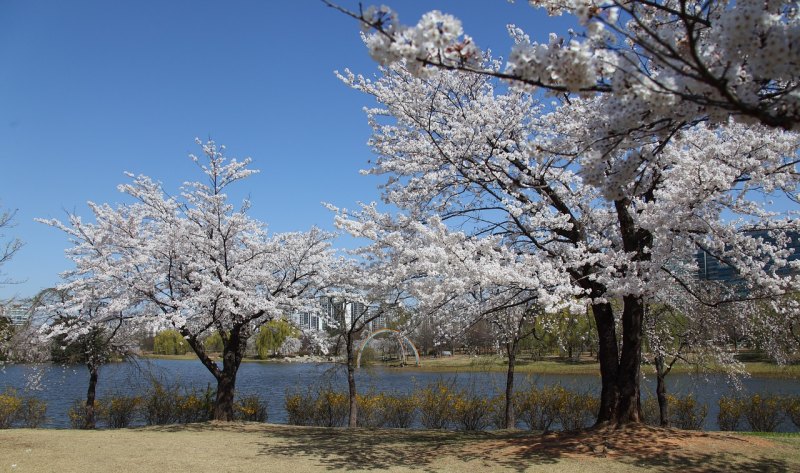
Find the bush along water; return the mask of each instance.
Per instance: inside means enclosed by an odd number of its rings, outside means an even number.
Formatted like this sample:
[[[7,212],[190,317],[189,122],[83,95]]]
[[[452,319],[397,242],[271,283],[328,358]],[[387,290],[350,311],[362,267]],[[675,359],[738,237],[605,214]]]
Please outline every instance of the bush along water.
[[[185,389],[175,384],[169,385],[154,380],[148,390],[142,396],[130,396],[114,395],[94,401],[98,420],[98,427],[109,428],[122,428],[138,425],[159,425],[204,422],[212,419],[215,391],[208,385],[203,391],[195,388]],[[267,406],[258,396],[246,396],[236,400],[234,407],[235,419],[241,421],[264,422],[268,419]],[[84,401],[76,400],[68,413],[70,424],[73,428],[81,428],[84,424],[86,410]]]
[[[417,387],[413,394],[391,394],[370,392],[358,395],[358,425],[367,428],[409,428],[417,425],[427,429],[444,429],[451,428],[468,431],[484,430],[492,426],[497,427],[502,425],[503,395],[481,396],[474,387],[457,389],[454,380],[439,380],[424,387]],[[515,400],[518,417],[531,430],[547,431],[558,427],[571,430],[589,427],[598,407],[598,400],[589,394],[574,392],[560,386],[532,388],[519,392]],[[290,391],[286,393],[285,406],[290,424],[313,426],[344,426],[348,412],[346,392],[327,387]]]
[[[0,429],[7,429],[13,427],[35,428],[40,426],[44,422],[46,413],[46,403],[33,397],[19,395],[15,389],[7,389],[0,394]]]

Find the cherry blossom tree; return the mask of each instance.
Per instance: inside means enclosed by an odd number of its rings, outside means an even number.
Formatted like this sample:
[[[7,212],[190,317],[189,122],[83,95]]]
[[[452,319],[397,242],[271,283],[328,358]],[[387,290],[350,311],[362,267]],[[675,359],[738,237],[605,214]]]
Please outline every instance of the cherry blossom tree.
[[[373,204],[354,212],[340,210],[336,220],[337,225],[354,236],[371,239],[375,242],[358,250],[377,268],[375,287],[386,287],[387,283],[415,303],[411,325],[423,320],[433,320],[440,335],[457,336],[482,321],[488,323],[497,342],[502,345],[508,358],[504,413],[505,428],[515,427],[513,399],[515,363],[520,341],[531,334],[532,322],[538,319],[545,326],[551,319],[543,315],[565,309],[583,310],[582,306],[574,302],[577,292],[567,276],[550,264],[550,260],[535,258],[506,246],[501,237],[482,237],[451,230],[437,216],[423,223],[401,215],[397,218],[378,212]]]
[[[108,311],[116,314],[132,311],[149,318],[154,326],[177,329],[217,382],[214,419],[232,420],[236,377],[250,336],[260,325],[290,312],[315,304],[314,292],[323,286],[330,257],[329,234],[314,228],[310,232],[268,235],[263,224],[246,215],[250,205],[247,200],[237,209],[229,201],[226,193],[230,186],[256,173],[249,166],[250,160],[226,160],[223,148],[212,142],[199,143],[205,158],[190,156],[200,168],[205,181],[186,182],[177,197],[167,194],[160,184],[145,176],[132,177],[132,182],[118,187],[134,201],[117,207],[90,203],[95,223],[88,223],[71,214],[67,225],[55,220],[45,222],[64,231],[73,239],[74,247],[67,253],[75,263],[73,277],[84,281],[91,289],[96,300],[109,300]],[[212,331],[220,334],[223,346],[221,366],[209,356],[203,342]]]
[[[0,237],[3,241],[0,244],[0,268],[11,259],[19,250],[23,246],[23,242],[17,238],[5,239],[6,236],[3,232],[10,228],[14,225],[14,218],[16,214],[16,211],[0,211]],[[7,284],[9,280],[0,280],[0,284]],[[0,277],[2,277],[3,273],[0,273]]]
[[[573,14],[582,27],[563,36],[552,32],[546,43],[533,42],[523,31],[511,25],[509,29],[516,42],[504,69],[486,68],[475,40],[465,33],[458,18],[435,10],[425,14],[414,27],[401,24],[397,14],[387,6],[371,7],[354,13],[326,0],[322,1],[357,19],[363,26],[370,55],[383,65],[405,60],[411,72],[422,77],[435,67],[483,73],[507,80],[516,86],[530,91],[542,89],[554,94],[609,95],[604,121],[593,128],[591,147],[603,154],[615,149],[620,135],[648,136],[654,142],[666,143],[674,133],[702,121],[725,123],[731,117],[745,124],[755,122],[792,131],[800,128],[800,18],[796,2],[787,0],[706,1],[696,0],[530,0],[531,7],[543,8],[551,15]]]
[[[734,268],[741,276],[750,297],[773,297],[796,289],[798,262],[790,260],[792,232],[798,230],[798,221],[773,210],[765,197],[797,196],[797,135],[780,129],[728,121],[713,126],[697,123],[661,143],[636,134],[620,135],[613,149],[601,153],[589,145],[598,126],[605,124],[616,99],[612,94],[568,98],[546,114],[527,91],[516,88],[498,93],[491,75],[430,67],[421,75],[414,64],[394,62],[375,81],[347,72],[340,76],[347,84],[374,97],[380,106],[367,111],[373,134],[370,143],[378,157],[370,173],[387,175],[384,198],[404,212],[403,226],[421,231],[420,225],[445,225],[527,261],[528,269],[516,271],[516,287],[542,292],[539,279],[525,280],[549,267],[569,278],[568,290],[555,283],[557,297],[579,297],[590,306],[598,333],[602,389],[598,422],[635,422],[639,420],[639,390],[643,324],[647,302],[666,286],[676,285],[707,305],[720,304],[692,291],[691,279],[696,272],[695,254],[700,248]],[[352,228],[363,237],[384,238],[377,228],[390,224],[385,217],[375,216],[375,224]],[[428,265],[439,265],[448,258],[418,244],[416,258]],[[440,297],[465,293],[457,278],[441,277]],[[480,68],[499,71],[499,62],[484,58]],[[615,312],[611,299],[621,300],[620,310]],[[486,250],[474,250],[473,256],[491,254]],[[617,320],[621,321],[622,333],[617,336]]]
[[[102,284],[98,279],[83,277],[76,273],[69,272],[65,275],[69,280],[57,288],[45,290],[36,297],[41,301],[37,311],[48,314],[46,322],[39,329],[43,343],[58,343],[62,349],[75,344],[81,351],[80,361],[86,365],[89,376],[82,429],[94,429],[96,425],[95,401],[100,368],[114,358],[122,358],[134,356],[138,350],[138,344],[135,339],[134,335],[144,321],[136,307],[125,304],[125,296],[119,292],[119,287],[102,289]]]
[[[327,329],[336,340],[336,344],[343,343],[345,350],[345,364],[347,372],[349,403],[348,427],[355,428],[358,424],[357,386],[355,380],[355,372],[357,360],[356,342],[370,331],[372,322],[393,315],[408,296],[395,281],[395,273],[389,265],[381,264],[377,258],[366,258],[361,260],[340,260],[335,270],[329,279],[329,286],[324,292],[323,299],[328,310],[323,313]]]

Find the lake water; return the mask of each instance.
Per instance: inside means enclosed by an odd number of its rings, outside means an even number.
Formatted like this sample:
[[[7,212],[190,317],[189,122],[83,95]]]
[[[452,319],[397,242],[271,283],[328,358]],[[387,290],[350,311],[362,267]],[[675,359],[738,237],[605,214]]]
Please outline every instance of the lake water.
[[[287,390],[302,389],[310,385],[329,382],[343,390],[347,388],[343,365],[304,363],[242,363],[237,380],[237,395],[257,395],[268,404],[269,422],[286,423],[284,397]],[[0,372],[0,391],[10,387],[45,400],[48,404],[46,428],[65,428],[69,426],[67,412],[76,399],[85,399],[88,382],[88,370],[82,365],[67,366],[53,365],[9,365]],[[146,391],[153,376],[166,383],[202,389],[209,385],[215,387],[215,379],[198,360],[140,360],[136,362],[112,363],[101,368],[97,390],[99,399],[114,394],[132,395]],[[503,392],[505,382],[505,372],[423,372],[408,368],[376,368],[364,368],[357,372],[358,391],[363,392],[373,389],[378,392],[409,393],[417,386],[424,386],[441,379],[452,380],[461,387],[469,387],[487,395]],[[717,402],[720,396],[734,394],[735,390],[722,375],[697,376],[686,374],[670,374],[667,378],[668,391],[673,394],[693,393],[698,400],[708,406],[705,429],[716,430]],[[517,374],[517,389],[523,389],[527,382],[540,386],[554,384],[585,392],[599,393],[600,375],[523,375]],[[763,393],[783,395],[800,395],[800,379],[750,378],[743,380],[744,392],[748,394]],[[655,392],[655,379],[645,379],[643,392]],[[788,419],[781,427],[781,431],[797,431]]]

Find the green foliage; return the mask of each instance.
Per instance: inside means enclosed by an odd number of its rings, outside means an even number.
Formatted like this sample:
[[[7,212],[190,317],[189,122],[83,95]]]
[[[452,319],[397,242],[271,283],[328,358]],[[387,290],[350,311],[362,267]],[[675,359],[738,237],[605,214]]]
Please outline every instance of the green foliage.
[[[296,328],[287,321],[283,319],[273,320],[261,326],[256,337],[256,346],[259,359],[266,359],[270,356],[276,353],[281,346],[288,337],[299,337],[300,333]]]
[[[91,355],[96,364],[103,364],[109,361],[111,354],[111,349],[104,329],[95,326],[89,333],[82,335],[71,341],[67,342],[67,335],[64,334],[54,337],[51,346],[51,361],[55,363],[64,364],[69,364],[86,363]]]
[[[701,404],[690,394],[683,397],[679,397],[667,395],[668,405],[669,403],[670,425],[677,428],[691,430],[700,430],[707,414],[708,410],[706,404]]]
[[[784,413],[782,408],[783,404],[781,398],[773,395],[767,396],[763,396],[756,394],[751,397],[745,404],[744,409],[744,415],[747,420],[751,430],[758,432],[774,432],[782,422]]]
[[[46,407],[46,402],[35,398],[19,395],[16,390],[9,388],[0,394],[0,429],[5,429],[15,426],[30,428],[37,428],[45,421]]]
[[[204,347],[207,352],[219,353],[222,352],[224,347],[222,338],[219,332],[214,332],[206,338],[203,343]]]
[[[739,428],[745,408],[745,402],[742,398],[735,397],[721,396],[718,402],[719,410],[717,420],[719,429],[723,431],[734,431]]]
[[[187,353],[189,346],[183,336],[176,330],[165,330],[157,334],[154,339],[154,353],[162,355],[182,355]]]

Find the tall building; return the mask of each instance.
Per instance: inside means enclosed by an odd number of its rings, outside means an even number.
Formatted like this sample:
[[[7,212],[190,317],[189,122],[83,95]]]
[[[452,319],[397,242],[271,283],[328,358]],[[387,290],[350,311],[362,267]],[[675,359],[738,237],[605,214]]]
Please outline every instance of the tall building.
[[[378,305],[366,305],[362,302],[350,301],[333,297],[320,297],[318,301],[320,306],[320,314],[305,312],[293,312],[290,319],[300,328],[304,330],[311,330],[322,331],[327,329],[329,325],[349,325],[353,320],[370,318],[383,309]],[[367,328],[372,331],[387,327],[389,317],[384,311],[374,320],[369,323]]]
[[[696,259],[698,266],[698,279],[702,280],[719,281],[735,286],[744,283],[738,272],[730,263],[711,254],[704,250],[699,250],[696,255]],[[800,232],[787,232],[790,242],[785,246],[793,252],[787,257],[787,261],[795,261],[800,259]],[[770,236],[767,231],[755,231],[747,233],[756,238],[761,238],[768,243],[775,243],[774,238]],[[777,268],[776,274],[783,276],[788,276],[794,272],[791,268],[787,267]],[[774,262],[768,261],[765,269],[769,270]]]
[[[12,325],[21,326],[26,324],[31,318],[30,308],[31,307],[19,304],[12,304],[0,306],[0,315],[9,319]]]

